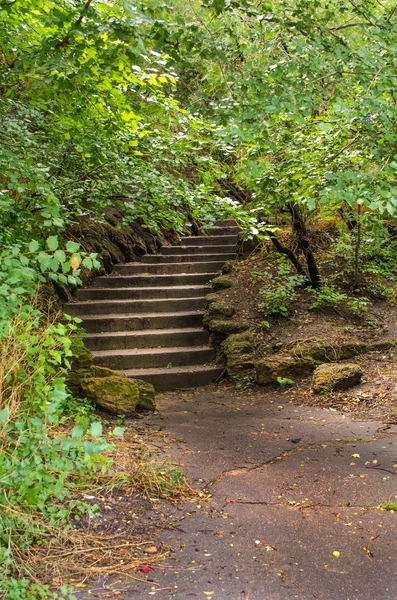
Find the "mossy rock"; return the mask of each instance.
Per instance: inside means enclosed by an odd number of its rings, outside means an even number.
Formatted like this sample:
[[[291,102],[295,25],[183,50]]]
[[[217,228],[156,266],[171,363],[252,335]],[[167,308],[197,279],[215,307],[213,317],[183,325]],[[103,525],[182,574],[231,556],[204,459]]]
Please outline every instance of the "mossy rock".
[[[143,380],[137,379],[129,379],[132,381],[138,386],[139,392],[139,403],[138,405],[141,410],[153,411],[156,409],[155,400],[155,389],[153,385]]]
[[[214,319],[220,319],[222,320],[230,317],[235,313],[235,308],[233,304],[224,302],[217,301],[210,304],[204,316],[203,321],[204,326],[208,326],[209,322]]]
[[[352,363],[333,363],[329,364],[323,364],[317,367],[313,375],[313,381],[312,386],[315,393],[319,393],[347,389],[359,384],[363,373],[361,368],[359,365]]]
[[[233,279],[230,277],[226,275],[222,275],[215,278],[211,281],[211,289],[212,291],[216,291],[230,288],[233,284]]]
[[[245,331],[250,327],[249,323],[242,321],[227,320],[217,319],[213,319],[208,322],[207,327],[211,332],[228,336],[228,335],[238,333]]]
[[[82,379],[80,383],[81,392],[89,399],[102,409],[113,414],[118,414],[127,416],[131,416],[139,410],[155,410],[154,395],[154,388],[150,384],[137,380],[131,379],[119,373],[115,372],[106,375],[102,372],[94,371],[98,376],[90,376]]]
[[[138,409],[151,411],[155,410],[155,389],[150,383],[137,379],[131,379],[120,372],[93,364],[94,357],[84,346],[81,340],[76,340],[74,351],[77,355],[73,360],[72,369],[68,377],[68,385],[72,392],[78,395],[87,397],[103,410],[116,414],[129,416],[135,413]]]
[[[225,275],[231,273],[233,269],[234,265],[234,261],[232,260],[227,260],[223,266],[221,270],[222,274]]]
[[[384,340],[386,341],[379,341],[371,343],[368,348],[369,351],[385,351],[389,350],[397,345],[397,341],[390,341]]]
[[[294,356],[312,360],[316,362],[334,362],[343,359],[350,358],[365,353],[368,349],[366,343],[359,341],[347,341],[341,340],[329,341],[314,337],[311,338],[295,340],[282,345],[282,351]]]
[[[295,356],[291,356],[282,354],[275,355],[266,357],[256,363],[256,382],[261,385],[266,385],[277,382],[277,377],[290,378],[288,379],[300,378],[312,372],[315,367],[314,361],[308,358],[303,358]]]
[[[218,302],[220,299],[219,295],[215,293],[210,293],[205,296],[206,303],[207,302],[209,305],[215,302]]]
[[[240,376],[252,372],[255,366],[255,362],[253,358],[253,353],[256,342],[255,335],[251,332],[244,332],[230,335],[221,345],[227,360],[227,370],[230,376]]]
[[[243,354],[252,353],[254,349],[256,341],[255,334],[252,332],[246,331],[246,332],[229,335],[227,339],[222,342],[222,348],[224,352],[227,357],[234,355],[238,355]]]

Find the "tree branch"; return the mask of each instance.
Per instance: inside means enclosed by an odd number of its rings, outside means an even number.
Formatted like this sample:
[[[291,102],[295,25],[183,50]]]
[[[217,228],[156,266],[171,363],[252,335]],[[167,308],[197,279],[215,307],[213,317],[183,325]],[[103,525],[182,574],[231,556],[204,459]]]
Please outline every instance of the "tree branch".
[[[285,246],[283,246],[277,238],[273,231],[269,230],[265,230],[265,232],[269,237],[278,252],[285,254],[294,266],[298,274],[305,276],[309,280],[301,264],[295,254],[290,249]]]
[[[55,48],[58,49],[61,47],[66,47],[68,44],[70,40],[70,34],[75,27],[79,27],[84,17],[84,13],[86,12],[90,5],[92,1],[93,0],[87,0],[87,1],[82,10],[78,18],[75,23],[71,26],[69,30],[63,39],[56,44]]]

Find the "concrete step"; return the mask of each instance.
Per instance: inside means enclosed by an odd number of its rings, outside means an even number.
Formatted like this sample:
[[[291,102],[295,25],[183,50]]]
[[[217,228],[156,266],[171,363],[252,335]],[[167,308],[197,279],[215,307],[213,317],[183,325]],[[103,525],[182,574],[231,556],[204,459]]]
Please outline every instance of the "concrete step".
[[[216,246],[235,245],[237,241],[238,235],[219,235],[217,236],[203,236],[181,237],[181,244],[185,246]]]
[[[206,385],[211,383],[221,375],[224,369],[213,365],[199,365],[201,366],[178,367],[167,368],[147,369],[125,370],[124,373],[129,377],[142,379],[154,385],[156,391],[166,391],[180,389],[187,389]]]
[[[235,244],[227,244],[223,245],[209,245],[195,246],[189,245],[167,246],[163,246],[161,249],[161,254],[166,255],[179,255],[184,254],[185,256],[197,254],[213,254],[217,253],[222,254],[232,254],[236,257],[236,248]],[[207,239],[213,239],[212,237]]]
[[[118,314],[133,313],[137,314],[142,313],[183,312],[189,312],[197,310],[203,310],[205,303],[204,297],[198,297],[196,298],[170,298],[130,300],[121,301],[119,300],[103,300],[69,303],[67,310],[68,314],[81,317],[83,315],[93,314],[97,315],[101,314],[112,313]]]
[[[212,226],[214,227],[209,227],[204,230],[207,235],[237,235],[237,237],[241,230],[238,226]]]
[[[215,352],[214,348],[208,346],[188,347],[176,347],[152,348],[117,350],[104,350],[92,352],[95,358],[95,364],[116,370],[148,368],[155,368],[197,365],[207,363],[215,358]]]
[[[217,220],[214,225],[217,226],[227,227],[228,226],[237,226],[236,220],[229,218],[222,221],[223,220]]]
[[[153,275],[114,275],[99,277],[94,279],[93,287],[110,287],[114,288],[127,287],[165,287],[189,285],[204,285],[219,274],[216,271],[211,273],[191,274]]]
[[[183,254],[165,255],[161,254],[153,255],[145,255],[143,259],[145,263],[160,264],[178,263],[201,262],[207,262],[207,263],[220,261],[225,262],[228,260],[232,260],[237,256],[235,251],[232,253],[198,254]]]
[[[115,314],[115,313],[96,315],[82,315],[82,325],[87,333],[123,332],[128,331],[145,331],[153,329],[190,328],[203,326],[202,325],[204,311],[192,311],[190,312],[165,313],[129,314]]]
[[[139,331],[135,332],[125,331],[110,333],[97,333],[89,334],[84,340],[86,347],[92,351],[119,349],[146,348],[171,347],[182,346],[182,347],[193,346],[203,346],[208,345],[209,333],[202,328],[180,328],[176,329],[153,329],[145,331]]]
[[[115,266],[114,272],[121,275],[148,274],[177,274],[200,273],[204,273],[220,271],[224,263],[223,259],[218,261],[207,262],[193,261],[181,263],[157,264],[153,264],[144,262],[140,263],[127,263]]]
[[[189,298],[205,296],[210,290],[210,286],[199,285],[195,286],[186,286],[154,287],[122,287],[118,288],[104,287],[94,287],[76,290],[75,298],[80,301],[89,300],[101,300],[99,299],[113,300],[117,299],[121,300],[144,299],[167,298]]]

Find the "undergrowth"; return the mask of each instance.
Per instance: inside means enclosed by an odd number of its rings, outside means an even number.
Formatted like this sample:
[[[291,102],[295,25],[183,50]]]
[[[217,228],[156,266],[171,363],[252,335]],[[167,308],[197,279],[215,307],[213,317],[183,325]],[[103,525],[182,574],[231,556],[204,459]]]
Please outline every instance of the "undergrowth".
[[[39,598],[74,598],[72,589],[65,582],[122,570],[120,560],[131,566],[135,560],[131,552],[144,542],[137,544],[75,528],[75,524],[83,517],[94,518],[99,508],[84,501],[84,492],[109,494],[115,489],[140,490],[151,499],[188,497],[192,493],[182,473],[164,460],[160,461],[139,441],[131,445],[121,438],[117,446],[113,443],[116,436],[123,436],[124,428],[102,423],[95,420],[92,406],[86,401],[78,402],[71,397],[64,383],[74,347],[70,336],[78,325],[70,318],[63,323],[46,317],[37,309],[25,307],[4,327],[0,355],[0,598],[10,600],[31,600]]]

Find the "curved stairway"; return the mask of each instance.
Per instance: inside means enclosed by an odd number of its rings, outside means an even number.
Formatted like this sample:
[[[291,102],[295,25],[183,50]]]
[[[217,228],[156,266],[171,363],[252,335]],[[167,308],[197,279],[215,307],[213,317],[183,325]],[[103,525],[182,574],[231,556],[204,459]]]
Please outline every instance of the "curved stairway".
[[[189,388],[207,384],[215,380],[223,370],[214,364],[215,352],[209,344],[209,335],[202,325],[206,295],[210,289],[209,282],[218,275],[226,260],[235,258],[238,229],[230,220],[220,224],[207,230],[208,235],[182,238],[180,246],[162,246],[160,254],[143,256],[143,262],[127,263],[117,266],[111,275],[96,278],[91,288],[77,290],[76,301],[68,305],[67,312],[82,319],[82,325],[87,332],[85,343],[95,356],[95,364],[124,372],[128,376],[145,380],[153,384],[157,391]]]

